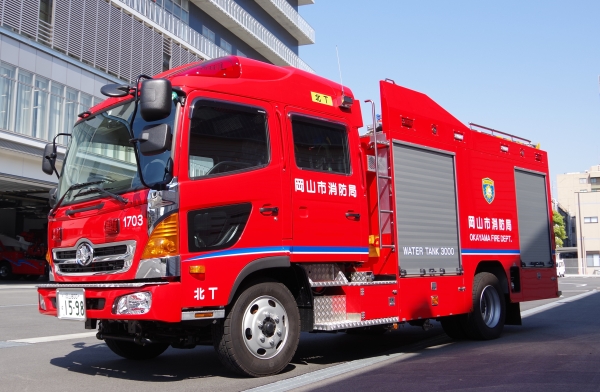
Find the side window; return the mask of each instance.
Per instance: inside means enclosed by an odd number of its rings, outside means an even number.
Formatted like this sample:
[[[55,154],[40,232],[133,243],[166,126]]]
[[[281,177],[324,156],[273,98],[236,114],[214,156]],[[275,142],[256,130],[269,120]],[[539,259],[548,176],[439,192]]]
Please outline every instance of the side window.
[[[250,214],[251,208],[250,203],[236,205],[224,206],[193,211],[188,212],[188,244],[190,252],[195,252],[228,248],[235,244],[240,237],[243,231]]]
[[[350,165],[348,149],[348,138],[347,129],[344,125],[311,119],[299,116],[292,116],[292,129],[294,144],[294,151],[297,168],[343,174],[350,174]]]
[[[265,166],[269,161],[269,154],[267,122],[266,112],[258,108],[213,101],[201,100],[194,104],[191,122],[189,156],[189,174],[191,179],[197,179],[208,176],[240,171]]]

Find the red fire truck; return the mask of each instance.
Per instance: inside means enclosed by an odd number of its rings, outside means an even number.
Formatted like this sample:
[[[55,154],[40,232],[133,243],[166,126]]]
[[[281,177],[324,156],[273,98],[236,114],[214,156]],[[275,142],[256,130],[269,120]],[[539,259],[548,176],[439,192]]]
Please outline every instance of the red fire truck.
[[[358,331],[378,334],[403,323],[427,328],[437,319],[451,338],[493,339],[499,337],[505,324],[521,324],[519,302],[559,296],[554,259],[547,154],[526,140],[479,126],[465,126],[427,96],[396,85],[392,80],[381,81],[381,124],[376,122],[373,102],[373,130],[364,136],[358,134],[363,124],[360,104],[348,87],[299,70],[232,56],[183,66],[150,78],[142,74],[133,85],[107,85],[101,91],[110,98],[79,116],[72,133],[49,217],[48,239],[51,282],[39,286],[39,312],[63,319],[81,321],[87,329],[99,329],[97,334],[115,354],[135,360],[158,357],[167,347],[188,348],[211,340],[223,364],[244,375],[263,376],[280,372],[294,356],[301,331]],[[54,143],[47,145],[42,169],[56,176]]]

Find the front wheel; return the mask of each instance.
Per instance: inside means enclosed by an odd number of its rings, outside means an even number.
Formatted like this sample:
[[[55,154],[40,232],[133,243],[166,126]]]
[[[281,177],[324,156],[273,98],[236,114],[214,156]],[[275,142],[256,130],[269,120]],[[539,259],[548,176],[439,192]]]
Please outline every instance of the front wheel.
[[[268,282],[262,282],[250,286],[239,295],[228,313],[226,318],[213,325],[213,344],[221,362],[231,370],[247,376],[258,377],[277,374],[289,364],[297,348],[300,334],[300,317],[296,302],[289,290],[282,283]]]
[[[473,311],[467,316],[465,330],[470,338],[481,340],[488,340],[497,338],[501,335],[504,325],[506,312],[504,295],[497,277],[491,273],[481,272],[476,275],[474,279],[472,300],[473,302]]]
[[[148,344],[143,346],[132,342],[109,339],[105,339],[106,345],[116,354],[124,358],[134,360],[143,360],[152,359],[163,353],[169,346],[169,344],[163,343]]]

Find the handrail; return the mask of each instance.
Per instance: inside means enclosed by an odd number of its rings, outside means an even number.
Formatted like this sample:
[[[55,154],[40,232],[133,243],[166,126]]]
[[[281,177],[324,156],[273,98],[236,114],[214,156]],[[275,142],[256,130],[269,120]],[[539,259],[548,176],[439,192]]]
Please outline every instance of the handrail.
[[[289,48],[274,35],[240,6],[235,2],[231,0],[206,0],[210,3],[219,8],[241,26],[249,33],[261,42],[288,64],[295,67],[308,72],[315,73],[310,66],[303,61]]]
[[[189,26],[176,18],[171,14],[167,12],[150,0],[112,0],[113,4],[119,2],[124,4],[184,41],[189,45],[212,58],[225,56],[230,54],[221,48]],[[218,7],[226,13],[241,26],[258,39],[288,64],[308,72],[315,72],[290,49],[236,3],[230,0],[207,0]]]
[[[230,54],[202,35],[188,25],[179,20],[151,1],[147,0],[113,0],[113,3],[118,2],[122,3],[134,10],[182,40],[189,45],[210,58],[215,58],[225,56]]]
[[[529,144],[527,145],[533,146],[532,141],[515,135],[514,135],[500,131],[480,125],[473,123],[469,123],[471,130],[477,131],[478,132],[482,132],[476,129],[473,129],[473,127],[476,127],[484,130],[489,131],[492,136],[496,136],[495,133],[497,133],[511,138],[511,141],[516,142],[521,142],[519,143],[525,142],[524,144]]]
[[[313,42],[315,41],[315,33],[314,29],[310,26],[306,20],[300,16],[298,12],[285,0],[269,0],[284,14]]]

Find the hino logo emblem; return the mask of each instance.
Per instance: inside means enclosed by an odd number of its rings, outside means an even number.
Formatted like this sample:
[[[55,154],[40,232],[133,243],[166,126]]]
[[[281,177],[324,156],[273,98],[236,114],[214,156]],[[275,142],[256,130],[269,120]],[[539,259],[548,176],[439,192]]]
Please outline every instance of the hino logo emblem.
[[[93,258],[93,254],[94,252],[92,246],[88,243],[83,243],[78,246],[76,253],[76,261],[79,265],[83,266],[87,266],[88,265],[92,262]]]

